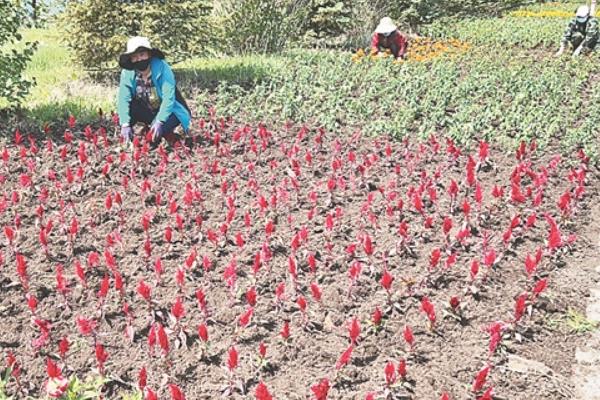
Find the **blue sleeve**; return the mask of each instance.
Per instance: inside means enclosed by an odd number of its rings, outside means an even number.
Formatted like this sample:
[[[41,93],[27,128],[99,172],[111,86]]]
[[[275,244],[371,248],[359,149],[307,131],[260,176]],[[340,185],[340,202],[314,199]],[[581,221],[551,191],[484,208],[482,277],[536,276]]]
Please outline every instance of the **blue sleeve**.
[[[172,113],[176,102],[176,84],[174,75],[172,69],[164,60],[162,63],[162,69],[160,85],[162,94],[161,103],[156,119],[161,122],[165,123]]]
[[[130,124],[131,119],[130,114],[130,103],[132,99],[133,95],[133,85],[131,77],[131,71],[123,70],[121,73],[119,89],[118,96],[118,102],[117,109],[119,117],[120,123],[122,125]]]

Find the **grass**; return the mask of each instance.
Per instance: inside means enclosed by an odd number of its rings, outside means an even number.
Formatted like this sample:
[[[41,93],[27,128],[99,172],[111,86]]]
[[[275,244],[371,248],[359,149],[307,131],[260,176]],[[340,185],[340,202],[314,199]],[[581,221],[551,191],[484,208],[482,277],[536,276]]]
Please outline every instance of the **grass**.
[[[96,117],[98,109],[109,110],[114,107],[116,88],[90,80],[82,69],[71,61],[69,51],[60,41],[60,33],[56,28],[49,29],[27,29],[22,31],[23,42],[38,41],[38,48],[29,64],[25,74],[26,78],[35,80],[36,84],[22,104],[23,111],[10,121],[13,129],[15,124],[31,129],[40,127],[47,123],[52,123],[60,120],[65,121],[70,114],[77,115],[80,121],[91,121]],[[0,103],[0,110],[8,104]]]

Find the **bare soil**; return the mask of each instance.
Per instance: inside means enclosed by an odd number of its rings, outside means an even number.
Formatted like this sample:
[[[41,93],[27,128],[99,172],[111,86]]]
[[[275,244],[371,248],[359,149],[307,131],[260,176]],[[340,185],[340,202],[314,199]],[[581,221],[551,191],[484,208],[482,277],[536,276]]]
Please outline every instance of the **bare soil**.
[[[293,126],[262,130],[215,119],[196,129],[185,147],[150,150],[142,138],[131,152],[122,151],[111,131],[104,140],[101,130],[75,133],[71,143],[55,136],[51,153],[44,138],[35,139],[36,152],[26,137],[19,146],[12,141],[0,145],[8,150],[9,160],[1,165],[0,225],[17,230],[13,245],[1,234],[3,261],[0,265],[0,347],[4,355],[13,352],[21,367],[21,392],[12,378],[6,390],[18,398],[44,395],[47,356],[58,362],[65,377],[97,375],[94,342],[101,343],[107,351],[105,398],[113,399],[136,388],[140,368],[148,369],[148,386],[169,399],[168,383],[178,384],[189,399],[254,398],[257,383],[262,380],[276,399],[313,399],[311,387],[326,377],[330,382],[329,399],[364,399],[369,392],[386,399],[439,399],[444,391],[453,399],[479,398],[471,389],[477,372],[488,364],[492,367],[483,389],[493,386],[494,399],[572,399],[574,390],[571,379],[575,350],[588,336],[574,332],[568,321],[568,311],[584,312],[591,282],[588,278],[592,248],[585,235],[552,251],[547,246],[549,226],[543,215],[548,212],[558,223],[564,241],[599,219],[590,206],[598,199],[598,172],[571,153],[557,160],[555,149],[528,151],[523,159],[492,145],[488,162],[475,172],[484,197],[480,208],[474,199],[474,187],[468,186],[465,170],[469,154],[478,162],[477,142],[454,159],[445,140],[418,142],[345,135]],[[567,189],[574,194],[573,169],[588,169],[583,197],[572,200],[570,213],[563,216],[556,203]],[[511,354],[543,363],[551,372],[512,372],[507,360]],[[169,342],[169,355],[148,346],[148,334],[154,321],[165,327]],[[360,321],[361,333],[347,365],[336,370],[336,363],[350,344],[348,326],[354,316]],[[403,358],[407,363],[407,377],[387,386],[384,370],[390,360],[396,365]],[[506,326],[499,346],[491,355],[486,327],[499,320]],[[245,293],[254,285],[258,296],[249,325],[240,328],[239,318],[249,307]],[[544,255],[533,277],[527,278],[523,261],[541,246]],[[511,201],[511,174],[519,165],[524,203]],[[98,321],[95,337],[82,335],[75,322],[79,316]],[[50,338],[37,350],[32,343],[41,335],[34,318],[50,321]],[[25,256],[30,289],[24,288],[16,270],[16,252]],[[515,299],[526,290],[529,294],[524,317],[514,323]],[[433,328],[420,307],[425,296],[433,303],[437,318]],[[272,254],[254,277],[252,266],[264,244]],[[65,299],[57,290],[57,264],[63,265],[68,291]],[[40,228],[52,220],[47,256],[39,242]],[[541,204],[534,207],[535,183],[547,171]],[[179,324],[171,314],[171,307],[180,296],[186,312]],[[349,268],[358,260],[363,270],[350,292]],[[235,345],[240,360],[233,372],[228,371],[228,350]],[[141,280],[151,286],[151,306],[136,291]],[[58,358],[58,343],[64,336],[72,343],[64,361]],[[549,286],[535,301],[531,294],[534,284],[544,277]],[[131,307],[133,338],[126,337],[127,318],[122,310],[125,302]],[[209,314],[200,311],[195,295],[199,288],[206,294]],[[104,275],[110,278],[110,289],[103,303],[97,296]],[[406,325],[414,330],[414,348],[411,352],[402,335]],[[208,326],[209,346],[200,341],[196,327],[203,322]],[[385,269],[394,277],[389,295],[380,283]],[[28,307],[24,293],[34,294],[39,302],[34,316]],[[75,261],[84,265],[87,287],[76,277]],[[483,257],[491,248],[497,252],[496,262],[487,268]],[[506,245],[503,235],[516,215],[521,215]],[[67,233],[74,217],[79,222],[72,246]],[[453,207],[448,192],[452,178],[459,186]],[[432,250],[441,249],[439,265],[429,268]],[[257,363],[260,342],[267,346],[266,363]],[[481,262],[479,274],[471,281],[470,269],[473,259]],[[377,307],[384,313],[380,327],[370,322]],[[470,234],[461,244],[455,237],[461,228],[470,227]],[[422,191],[423,212],[415,210],[415,192]],[[310,283],[316,283],[323,293],[320,301],[314,300]],[[164,269],[159,283],[153,267],[159,257]],[[504,195],[497,199],[491,195],[494,184],[504,187]],[[123,294],[114,289],[117,272],[124,280]],[[453,219],[448,238],[442,229],[444,217]],[[99,266],[90,266],[87,260],[92,252],[99,253]],[[279,332],[288,320],[291,336],[285,341]],[[533,227],[525,228],[526,218],[535,212],[538,218]],[[307,301],[306,318],[296,302],[301,295]],[[149,230],[143,231],[142,214],[151,213]],[[304,227],[308,235],[295,246],[293,239]],[[472,207],[467,219],[461,208],[466,198]],[[173,227],[173,243],[165,241],[165,228]],[[184,287],[177,285],[177,269],[184,270]],[[282,301],[276,300],[276,287],[285,283]],[[316,272],[310,271],[308,254],[315,254]],[[106,263],[105,251],[115,256],[115,268]],[[366,254],[365,236],[372,239],[373,253]],[[290,256],[297,264],[297,279],[290,272]],[[456,311],[448,304],[453,295],[461,301]],[[272,220],[275,230],[268,238],[264,227]],[[432,203],[427,189],[435,188],[438,199]],[[74,173],[73,183],[66,182],[67,167]],[[203,266],[204,255],[212,261],[208,273]],[[232,271],[236,282],[227,282],[226,269]],[[80,143],[85,144],[85,162],[81,159]],[[426,217],[432,217],[432,227],[424,228]],[[40,204],[45,209],[41,218],[35,212]],[[332,215],[333,229],[327,227],[327,216]],[[120,206],[114,198],[117,191],[123,199]],[[195,263],[185,263],[194,251]],[[456,263],[445,265],[452,253]],[[113,201],[109,210],[106,204],[108,194]]]

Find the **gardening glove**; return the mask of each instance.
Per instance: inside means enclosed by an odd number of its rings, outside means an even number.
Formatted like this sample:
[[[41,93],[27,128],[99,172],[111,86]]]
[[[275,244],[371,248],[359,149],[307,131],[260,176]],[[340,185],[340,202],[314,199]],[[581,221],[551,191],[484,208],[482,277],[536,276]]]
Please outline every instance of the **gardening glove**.
[[[581,53],[583,49],[583,45],[581,45],[573,52],[572,56],[573,58],[578,57]]]
[[[556,54],[555,52],[555,57],[559,57],[563,54],[565,49],[565,45],[563,44],[561,44],[560,48],[557,52]]]
[[[153,142],[159,142],[163,134],[163,123],[159,121],[155,121],[151,128],[151,132],[153,132]]]
[[[125,143],[131,141],[133,135],[133,131],[130,125],[123,125],[121,128],[121,135]]]

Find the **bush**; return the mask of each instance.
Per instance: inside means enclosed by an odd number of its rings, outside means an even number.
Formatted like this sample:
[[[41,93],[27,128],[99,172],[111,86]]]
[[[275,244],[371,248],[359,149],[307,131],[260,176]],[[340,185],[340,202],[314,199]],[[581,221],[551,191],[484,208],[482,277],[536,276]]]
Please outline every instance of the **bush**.
[[[302,33],[302,27],[307,16],[307,7],[302,1],[276,0],[225,0],[218,11],[217,15],[223,30],[223,45],[220,49],[227,54],[270,53],[280,51],[293,42],[298,41]]]
[[[34,82],[23,78],[24,71],[34,52],[36,47],[36,43],[26,43],[22,49],[15,48],[16,43],[22,39],[18,32],[23,16],[22,10],[18,7],[10,0],[0,0],[0,99],[6,100],[11,106],[19,104],[26,95]]]
[[[308,0],[308,12],[306,24],[303,28],[304,32],[304,42],[314,46],[325,47],[338,47],[347,40],[347,30],[351,27],[353,15],[352,14],[353,10],[348,1],[328,0]]]
[[[149,37],[153,45],[162,49],[173,62],[201,53],[205,47],[211,30],[208,16],[210,9],[209,0],[118,0],[70,0],[60,21],[66,32],[65,41],[74,54],[74,59],[88,69],[99,69],[116,66],[118,56],[125,48],[128,37],[139,35]]]

